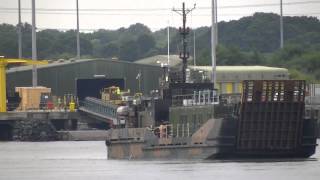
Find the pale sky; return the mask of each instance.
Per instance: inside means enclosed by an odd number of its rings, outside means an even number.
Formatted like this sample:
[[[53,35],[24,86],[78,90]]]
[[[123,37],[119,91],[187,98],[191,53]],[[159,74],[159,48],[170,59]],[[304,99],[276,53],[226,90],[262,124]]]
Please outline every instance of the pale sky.
[[[126,27],[137,22],[145,24],[153,31],[167,26],[169,21],[170,26],[178,27],[181,23],[181,17],[177,14],[171,11],[172,7],[181,8],[183,0],[83,0],[79,0],[80,18],[80,29],[83,31],[92,30],[101,28],[106,29],[117,29],[121,27]],[[37,16],[36,20],[38,29],[50,28],[59,29],[76,29],[76,16],[75,12],[76,4],[76,0],[36,0]],[[279,13],[279,6],[272,5],[280,2],[280,0],[218,0],[218,17],[219,21],[227,21],[240,18],[244,16],[252,15],[255,12],[270,12]],[[188,22],[188,26],[192,27],[209,26],[211,21],[211,0],[184,0],[187,7],[191,8],[196,2],[196,9],[189,15]],[[284,15],[303,15],[320,17],[320,0],[283,0],[284,6]],[[17,10],[18,4],[18,0],[0,0],[0,23],[17,24],[18,20]],[[31,23],[31,0],[21,0],[23,10],[22,17],[22,22],[26,22]]]

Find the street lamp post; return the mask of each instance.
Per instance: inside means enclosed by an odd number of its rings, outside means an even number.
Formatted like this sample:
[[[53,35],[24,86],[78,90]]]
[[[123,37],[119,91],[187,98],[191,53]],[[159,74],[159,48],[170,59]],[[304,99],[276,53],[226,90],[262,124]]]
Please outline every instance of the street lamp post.
[[[77,18],[77,59],[80,59],[80,41],[79,26],[79,5],[78,0],[76,0],[76,4]]]
[[[37,54],[36,37],[36,25],[35,8],[35,0],[32,0],[32,60],[36,61],[37,59]],[[32,72],[32,86],[35,87],[38,85],[37,82],[37,69],[36,65],[33,65]]]
[[[283,4],[282,0],[280,0],[280,48],[282,49],[284,45],[283,28]]]
[[[212,82],[214,85],[215,87],[216,81],[216,41],[217,43],[216,38],[217,37],[216,30],[216,4],[216,0],[212,0],[212,19],[211,36],[211,44],[212,66]]]

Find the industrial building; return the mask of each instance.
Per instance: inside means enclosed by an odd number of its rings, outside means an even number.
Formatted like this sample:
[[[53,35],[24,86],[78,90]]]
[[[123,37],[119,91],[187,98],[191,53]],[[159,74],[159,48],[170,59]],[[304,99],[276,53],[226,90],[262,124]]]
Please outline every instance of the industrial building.
[[[136,63],[110,59],[90,59],[73,61],[75,60],[64,60],[54,61],[47,65],[38,66],[38,83],[39,85],[51,88],[52,94],[60,96],[67,94],[76,94],[75,79],[84,79],[97,77],[101,78],[124,78],[126,89],[129,89],[133,92],[139,92],[139,82],[137,77],[141,78],[140,84],[142,92],[147,93],[154,89],[157,89],[159,84],[159,79],[163,73],[159,62],[166,62],[167,56],[155,56],[155,57],[143,60]],[[282,80],[289,79],[289,74],[288,69],[259,66],[217,66],[217,88],[219,88],[221,93],[237,93],[241,92],[241,80]],[[7,70],[7,86],[9,92],[14,92],[14,87],[25,86],[30,86],[32,83],[32,66],[25,66],[23,67],[15,67]],[[194,78],[198,78],[210,80],[211,68],[210,66],[189,66],[190,74]],[[179,64],[176,56],[171,56],[174,64],[179,66]]]
[[[139,82],[137,78],[138,74],[140,74],[141,82],[141,90],[144,92],[148,92],[158,87],[158,79],[161,75],[161,68],[151,65],[145,65],[109,59],[88,59],[86,60],[79,60],[75,61],[65,60],[55,61],[47,65],[39,66],[38,69],[38,83],[39,85],[51,88],[52,94],[60,96],[67,94],[76,94],[76,86],[75,79],[85,79],[97,77],[100,78],[123,78],[125,81],[126,89],[130,89],[133,93],[139,91]],[[13,92],[15,87],[24,86],[30,86],[32,83],[32,66],[25,66],[23,67],[16,67],[12,68],[7,71],[7,85],[8,91]]]
[[[289,80],[289,71],[284,68],[271,67],[263,66],[217,66],[216,71],[216,77],[217,81],[216,88],[218,88],[222,94],[241,93],[242,91],[242,80]],[[192,66],[188,66],[187,76],[189,81],[211,81],[212,66]],[[168,55],[159,55],[155,56],[146,58],[136,61],[136,63],[142,64],[155,65],[168,64]],[[181,59],[176,55],[169,55],[169,68],[181,68]]]
[[[262,66],[216,66],[216,76],[217,82],[216,87],[221,91],[219,92],[223,94],[242,93],[242,81],[245,80],[289,80],[289,73],[287,69],[283,68],[270,67]],[[203,79],[211,80],[212,66],[189,66],[190,72],[193,76],[197,76]]]

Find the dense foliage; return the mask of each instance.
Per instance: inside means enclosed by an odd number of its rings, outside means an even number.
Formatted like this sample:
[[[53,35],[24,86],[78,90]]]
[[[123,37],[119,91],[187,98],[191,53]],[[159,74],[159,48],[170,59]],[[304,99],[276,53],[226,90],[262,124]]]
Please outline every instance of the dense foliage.
[[[284,17],[285,48],[279,50],[279,16],[271,13],[257,13],[252,16],[246,17],[228,22],[219,22],[219,45],[217,49],[217,65],[265,65],[285,67],[290,69],[292,77],[308,79],[310,81],[320,80],[320,24],[319,19],[312,17]],[[167,50],[167,31],[165,28],[155,32],[151,32],[149,28],[142,24],[137,23],[127,28],[121,28],[117,30],[106,30],[102,29],[89,33],[80,33],[81,47],[81,53],[82,57],[93,57],[95,58],[116,57],[122,60],[131,61],[158,54],[166,54]],[[66,32],[50,29],[37,32],[37,39],[38,55],[39,59],[64,59],[73,58],[76,53],[76,32],[72,30]],[[17,57],[18,52],[17,47],[17,29],[14,25],[0,24],[0,54],[9,57]],[[201,27],[195,29],[197,62],[198,65],[209,65],[211,61],[210,44],[210,27]],[[31,26],[28,24],[24,24],[22,29],[23,35],[23,55],[26,59],[31,57]],[[170,28],[170,53],[175,54],[181,50],[181,39],[176,28]],[[190,51],[192,56],[193,46],[193,36],[188,39],[190,46]],[[194,35],[192,30],[189,34]]]

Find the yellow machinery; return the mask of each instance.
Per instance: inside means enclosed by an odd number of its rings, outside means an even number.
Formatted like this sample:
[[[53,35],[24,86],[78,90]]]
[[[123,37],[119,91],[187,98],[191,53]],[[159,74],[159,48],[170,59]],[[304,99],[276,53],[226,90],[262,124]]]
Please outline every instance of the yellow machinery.
[[[70,103],[69,104],[69,108],[70,112],[75,112],[75,103],[73,98],[72,96]]]
[[[7,107],[6,100],[7,102],[6,91],[6,67],[8,64],[25,65],[44,65],[49,63],[46,61],[36,61],[21,59],[7,59],[2,56],[0,56],[0,112],[5,112],[7,111]]]
[[[110,86],[112,87],[104,88],[102,89],[101,94],[101,98],[103,101],[110,102],[114,104],[118,105],[122,103],[122,98],[120,88],[115,86]]]

